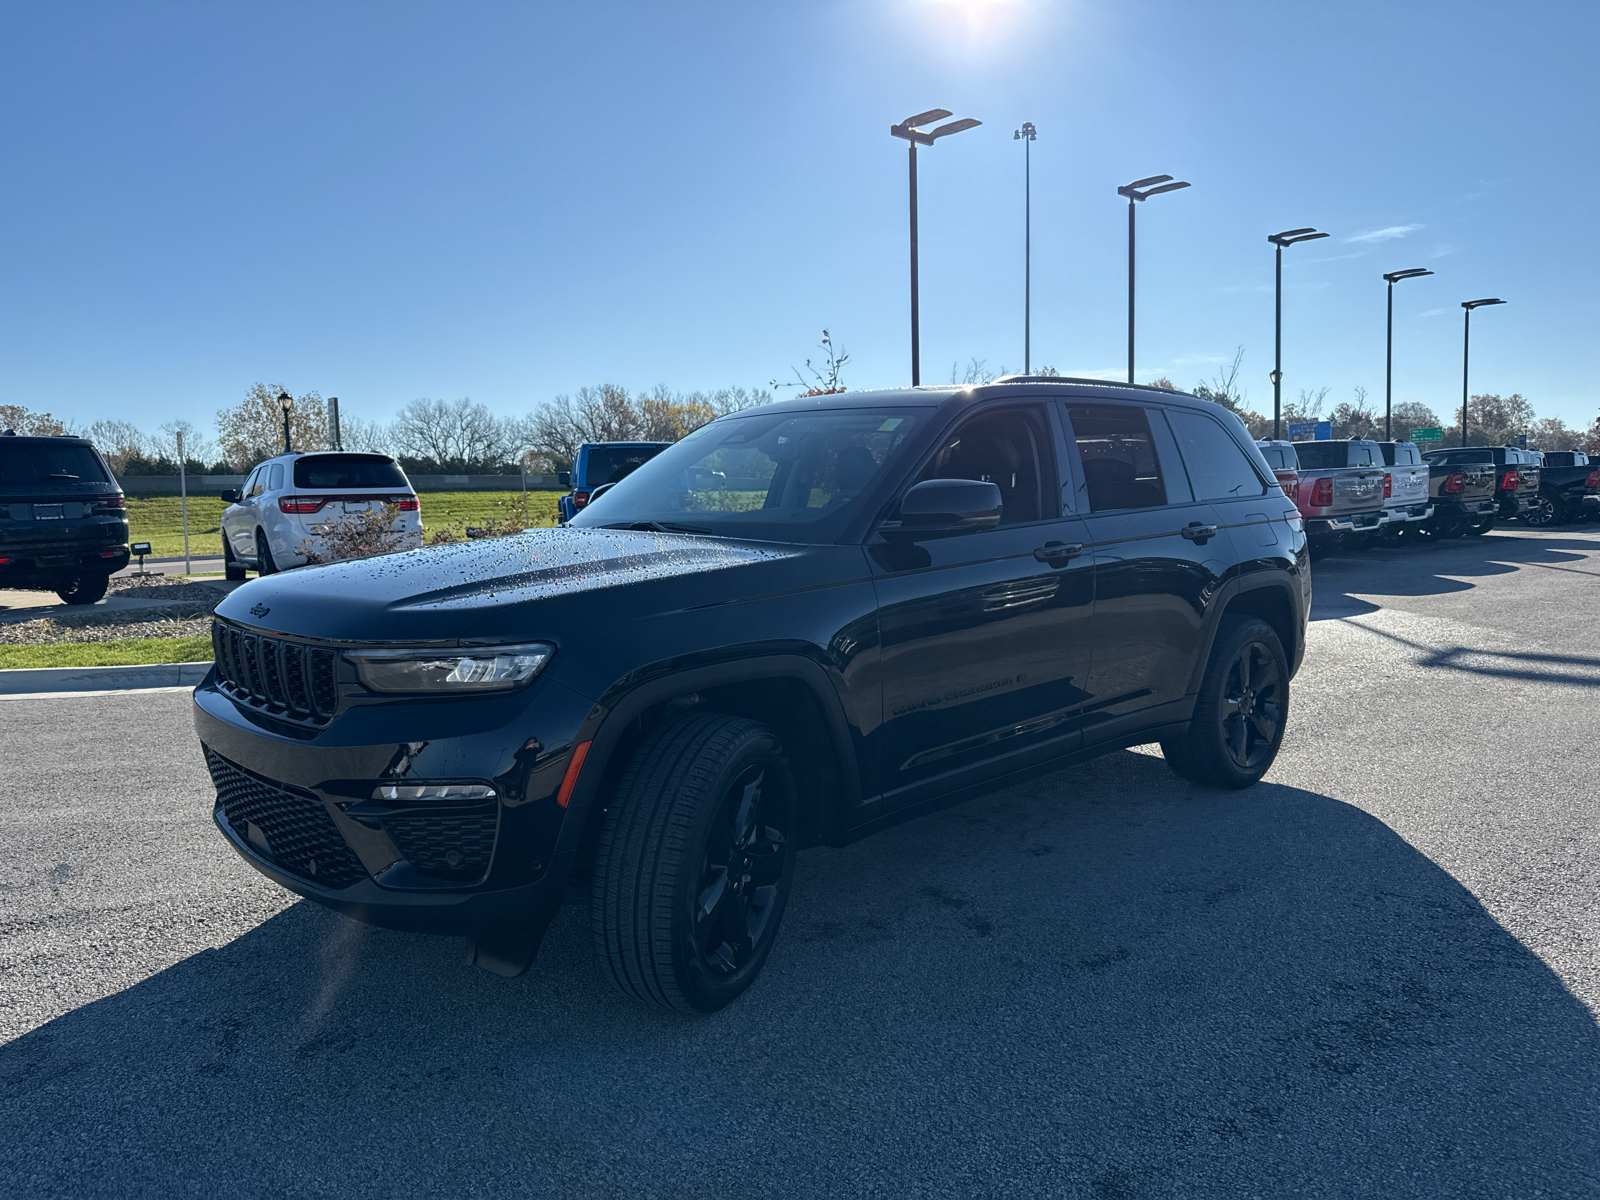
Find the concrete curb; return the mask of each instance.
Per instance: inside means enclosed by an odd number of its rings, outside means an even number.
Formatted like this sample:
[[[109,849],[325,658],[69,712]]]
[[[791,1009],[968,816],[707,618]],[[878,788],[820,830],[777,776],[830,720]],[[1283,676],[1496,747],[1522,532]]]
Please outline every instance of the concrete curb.
[[[195,662],[117,666],[45,668],[0,670],[0,695],[127,690],[198,685],[213,666],[211,662]]]

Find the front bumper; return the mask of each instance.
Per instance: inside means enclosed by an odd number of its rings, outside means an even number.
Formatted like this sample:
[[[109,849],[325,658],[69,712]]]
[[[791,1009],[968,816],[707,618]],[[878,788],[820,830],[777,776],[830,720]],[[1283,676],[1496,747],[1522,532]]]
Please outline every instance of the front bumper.
[[[582,814],[570,815],[555,799],[576,738],[593,702],[546,677],[520,692],[478,699],[342,704],[337,716],[321,731],[298,730],[241,706],[216,687],[213,674],[194,693],[196,726],[218,794],[212,816],[226,841],[251,865],[289,890],[363,921],[392,928],[484,938],[518,934],[536,939],[560,904],[582,832]],[[379,783],[486,782],[497,794],[489,801],[373,801]]]

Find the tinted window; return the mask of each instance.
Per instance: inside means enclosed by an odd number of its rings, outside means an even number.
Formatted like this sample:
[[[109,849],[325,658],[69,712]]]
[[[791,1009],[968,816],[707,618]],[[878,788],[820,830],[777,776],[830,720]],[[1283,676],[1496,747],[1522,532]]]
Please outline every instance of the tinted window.
[[[1054,476],[1053,464],[1045,451],[1048,441],[1041,412],[1030,409],[1010,409],[981,415],[963,424],[940,447],[919,474],[918,482],[929,479],[969,479],[997,483],[1003,504],[1001,524],[1012,524],[1039,520],[1054,513],[1045,508],[1043,479]]]
[[[0,485],[29,486],[91,482],[109,482],[109,478],[97,454],[87,446],[64,443],[57,444],[16,441],[8,438],[0,442]]]
[[[1259,445],[1259,447],[1266,461],[1274,470],[1294,471],[1299,469],[1299,462],[1292,447],[1273,445]]]
[[[583,483],[586,487],[593,488],[609,483],[620,481],[644,463],[660,453],[664,447],[629,448],[601,446],[592,448],[586,452]]]
[[[1091,511],[1161,506],[1167,502],[1166,488],[1144,409],[1131,406],[1094,405],[1069,408],[1069,413]]]
[[[282,464],[272,464],[269,470],[268,477],[267,490],[278,491],[283,488],[284,472]]]
[[[1196,499],[1200,501],[1262,496],[1265,490],[1263,481],[1244,451],[1223,426],[1205,415],[1170,408],[1167,412]]]
[[[1351,464],[1349,460],[1350,446],[1345,442],[1325,441],[1299,442],[1295,447],[1301,469],[1308,470],[1318,470],[1344,467]]]
[[[409,489],[409,484],[399,466],[388,456],[341,454],[307,456],[295,460],[293,474],[294,486],[298,488],[322,489]]]
[[[262,494],[263,490],[262,478],[266,467],[257,467],[246,482],[245,499],[252,499]]]
[[[1384,461],[1387,465],[1416,465],[1420,463],[1420,453],[1414,445],[1405,443],[1379,443],[1383,455]]]
[[[917,408],[845,409],[730,416],[705,425],[656,455],[578,513],[572,524],[581,528],[654,524],[723,536],[794,542],[832,541],[852,518],[858,502],[897,458],[927,410]]]

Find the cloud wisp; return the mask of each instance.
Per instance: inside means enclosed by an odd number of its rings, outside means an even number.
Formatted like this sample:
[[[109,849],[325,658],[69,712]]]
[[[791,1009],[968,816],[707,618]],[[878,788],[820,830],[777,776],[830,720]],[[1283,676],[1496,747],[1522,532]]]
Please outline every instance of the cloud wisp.
[[[1424,228],[1424,224],[1413,223],[1401,225],[1393,225],[1360,233],[1344,239],[1346,243],[1373,244],[1404,238],[1415,232]]]

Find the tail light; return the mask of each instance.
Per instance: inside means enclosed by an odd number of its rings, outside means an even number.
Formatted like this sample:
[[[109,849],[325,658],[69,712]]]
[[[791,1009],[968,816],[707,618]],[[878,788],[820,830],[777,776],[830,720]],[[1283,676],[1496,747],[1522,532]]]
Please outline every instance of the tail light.
[[[325,497],[305,496],[284,496],[279,499],[278,503],[281,511],[292,514],[312,514],[321,510],[329,500]]]
[[[1317,479],[1313,487],[1310,503],[1312,507],[1327,507],[1333,504],[1333,480],[1330,475]]]
[[[1391,498],[1392,492],[1392,476],[1389,472],[1384,474],[1384,489],[1383,493],[1385,499]]]
[[[1454,472],[1449,475],[1443,486],[1443,491],[1450,494],[1459,493],[1462,489],[1464,485],[1464,475],[1460,472]]]
[[[1586,479],[1585,485],[1587,489],[1600,489],[1600,469],[1589,473]]]
[[[1515,468],[1511,468],[1506,471],[1501,485],[1503,490],[1511,491],[1517,488],[1519,479],[1518,470]]]
[[[420,511],[420,502],[418,497],[413,496],[399,496],[391,498],[387,503],[398,511],[409,512]]]
[[[96,508],[109,509],[124,509],[127,505],[123,494],[96,496],[92,502]]]
[[[0,565],[7,565],[11,563],[11,559],[7,557],[0,557]]]
[[[1298,473],[1291,471],[1276,471],[1275,475],[1280,488],[1291,501],[1297,501],[1299,480]]]
[[[120,548],[103,550],[99,553],[101,558],[106,559],[115,558],[122,552]]]
[[[590,492],[587,490],[575,490],[572,494],[572,498],[575,509],[581,509],[585,507],[588,501]]]

